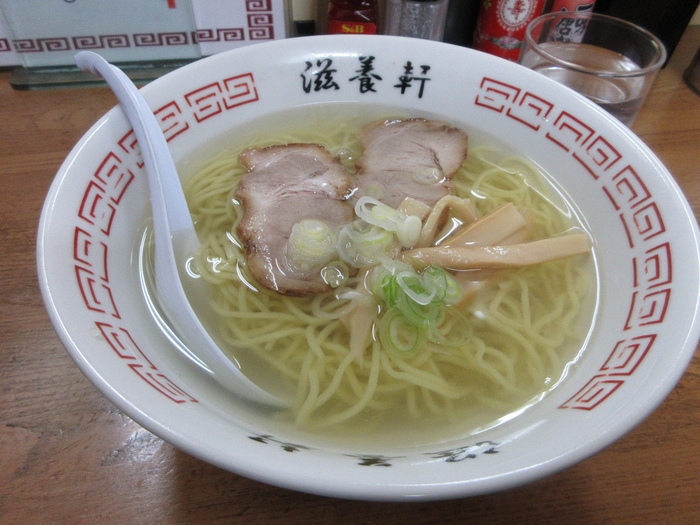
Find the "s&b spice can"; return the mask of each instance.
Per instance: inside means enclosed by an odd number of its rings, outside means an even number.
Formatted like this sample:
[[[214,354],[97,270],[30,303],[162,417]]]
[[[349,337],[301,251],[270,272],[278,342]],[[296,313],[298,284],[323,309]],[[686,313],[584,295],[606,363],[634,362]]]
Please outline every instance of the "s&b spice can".
[[[519,56],[527,25],[533,19],[542,14],[546,0],[482,0],[473,41],[473,48],[513,61],[517,61]]]
[[[330,0],[328,7],[328,11],[327,34],[378,34],[378,0]]]

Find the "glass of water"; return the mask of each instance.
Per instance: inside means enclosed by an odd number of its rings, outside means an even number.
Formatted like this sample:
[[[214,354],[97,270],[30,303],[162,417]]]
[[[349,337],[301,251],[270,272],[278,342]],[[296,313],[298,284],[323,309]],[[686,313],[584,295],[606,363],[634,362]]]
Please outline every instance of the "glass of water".
[[[663,43],[648,31],[634,24],[609,16],[592,13],[563,12],[550,13],[534,19],[528,26],[519,60],[520,64],[537,71],[573,89],[599,105],[628,126],[632,125],[659,70],[666,61],[667,54]]]

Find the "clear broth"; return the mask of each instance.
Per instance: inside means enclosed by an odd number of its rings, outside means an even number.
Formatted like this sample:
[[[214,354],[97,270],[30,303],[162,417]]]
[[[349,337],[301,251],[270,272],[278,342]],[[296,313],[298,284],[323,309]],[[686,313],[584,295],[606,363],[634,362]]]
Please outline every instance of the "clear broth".
[[[561,367],[545,379],[540,390],[505,407],[463,406],[449,416],[429,416],[415,420],[399,409],[386,412],[366,411],[347,423],[326,428],[298,427],[291,416],[252,408],[252,419],[262,428],[261,432],[278,436],[293,436],[294,440],[346,450],[394,450],[447,442],[488,430],[514,418],[542,399],[564,380],[569,369],[574,366],[584,350],[593,327],[597,305],[597,279],[594,256],[581,262],[588,276],[589,290],[579,316],[577,337],[566,341],[557,351],[561,359]],[[264,118],[234,129],[219,141],[185,160],[179,167],[183,179],[187,180],[212,161],[233,154],[244,147],[284,143],[292,137],[295,142],[312,142],[326,145],[333,153],[339,153],[333,144],[323,144],[326,138],[333,135],[339,124],[353,136],[366,123],[385,117],[398,118],[416,117],[441,118],[423,114],[402,114],[391,108],[374,107],[359,116],[353,106],[310,106]],[[587,231],[585,221],[552,177],[540,169],[539,185],[550,203],[569,219],[571,227]],[[279,382],[281,378],[249,352],[236,352],[236,358],[250,377],[264,385]],[[483,145],[506,155],[526,158],[497,140],[458,122],[450,122],[470,134],[470,151]],[[341,154],[349,167],[353,165],[355,156],[344,150]],[[153,302],[152,286],[147,282],[143,288]],[[477,317],[483,314],[476,305],[472,314]],[[167,323],[160,322],[161,327],[167,332]]]

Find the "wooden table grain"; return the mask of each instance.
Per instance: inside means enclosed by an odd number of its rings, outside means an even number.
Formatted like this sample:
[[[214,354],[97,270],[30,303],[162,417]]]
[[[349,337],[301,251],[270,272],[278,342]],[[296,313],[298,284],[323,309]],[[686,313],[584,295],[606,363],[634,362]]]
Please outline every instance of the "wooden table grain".
[[[107,88],[20,92],[10,89],[7,71],[0,75],[0,462],[0,523],[251,523],[255,524],[378,523],[700,523],[700,362],[696,356],[673,392],[647,420],[603,452],[563,472],[534,483],[501,493],[452,501],[424,503],[366,503],[314,496],[268,486],[227,472],[183,453],[138,426],[103,397],[75,366],[55,334],[42,303],[35,270],[36,233],[41,207],[53,177],[68,152],[90,125],[116,103]],[[700,45],[700,27],[689,27],[668,66],[660,73],[634,129],[675,175],[697,215],[700,209],[700,98],[682,82],[681,74]]]

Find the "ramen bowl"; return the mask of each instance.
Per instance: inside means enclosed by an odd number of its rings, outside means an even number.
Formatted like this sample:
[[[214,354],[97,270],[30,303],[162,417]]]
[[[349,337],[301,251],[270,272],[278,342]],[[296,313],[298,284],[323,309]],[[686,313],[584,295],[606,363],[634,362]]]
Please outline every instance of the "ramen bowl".
[[[157,116],[183,178],[188,177],[236,133],[276,114],[337,105],[357,108],[357,112],[390,111],[411,116],[438,118],[469,129],[472,138],[494,137],[541,167],[572,203],[593,240],[595,316],[580,356],[561,382],[536,403],[500,424],[445,440],[437,431],[434,440],[400,448],[368,442],[326,442],[277,424],[269,413],[243,403],[202,373],[180,350],[153,313],[144,293],[139,256],[149,205],[146,179],[134,134],[120,108],[115,107],[87,131],[60,168],[46,200],[41,219],[38,244],[38,268],[43,296],[52,321],[71,357],[99,390],[133,420],[179,449],[229,471],[270,484],[311,493],[344,498],[394,501],[456,498],[492,492],[527,483],[571,466],[608,446],[640,423],[671,391],[688,364],[698,342],[699,267],[698,228],[685,198],[662,163],[628,128],[574,92],[516,64],[464,48],[428,41],[377,36],[358,37],[328,36],[295,39],[251,46],[200,60],[153,82],[141,90]]]

